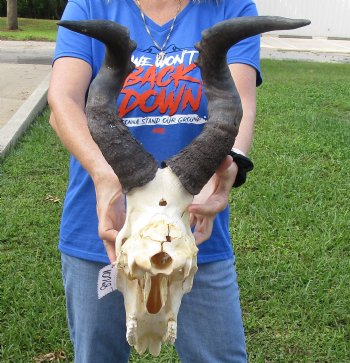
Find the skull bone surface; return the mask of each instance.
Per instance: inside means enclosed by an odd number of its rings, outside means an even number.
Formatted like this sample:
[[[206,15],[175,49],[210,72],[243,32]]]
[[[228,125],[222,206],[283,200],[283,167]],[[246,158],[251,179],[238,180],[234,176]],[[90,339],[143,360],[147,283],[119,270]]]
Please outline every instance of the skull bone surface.
[[[61,21],[59,25],[95,38],[106,44],[105,62],[90,86],[86,109],[89,130],[100,150],[118,177],[126,195],[127,207],[126,221],[116,240],[117,264],[117,287],[124,295],[127,325],[127,341],[141,354],[148,348],[153,355],[159,355],[162,342],[173,343],[176,337],[177,316],[183,294],[191,290],[194,275],[197,270],[197,248],[191,231],[187,209],[194,195],[198,194],[230,151],[234,143],[242,116],[241,101],[227,64],[226,53],[231,46],[248,37],[272,30],[297,28],[309,24],[308,20],[295,20],[277,17],[242,17],[222,22],[203,32],[201,41],[196,45],[199,55],[196,62],[200,69],[208,105],[208,121],[196,139],[176,155],[162,163],[162,169],[138,141],[134,139],[118,115],[116,100],[128,75],[134,68],[130,57],[137,44],[130,40],[128,29],[114,22],[102,20],[78,21]]]
[[[151,354],[158,355],[160,351],[162,342],[175,343],[177,327],[177,316],[183,294],[191,291],[194,274],[197,270],[197,248],[191,231],[188,212],[185,210],[192,200],[192,195],[186,191],[178,179],[169,168],[159,169],[155,178],[143,187],[135,188],[127,194],[127,212],[125,225],[118,235],[116,242],[118,276],[117,281],[117,287],[124,295],[127,325],[127,341],[141,354],[148,348]]]

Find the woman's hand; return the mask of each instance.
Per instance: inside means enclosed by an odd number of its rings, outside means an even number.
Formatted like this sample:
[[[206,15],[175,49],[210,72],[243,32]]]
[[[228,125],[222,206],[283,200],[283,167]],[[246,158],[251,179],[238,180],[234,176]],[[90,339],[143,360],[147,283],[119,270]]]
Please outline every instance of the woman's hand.
[[[190,213],[191,225],[195,227],[194,232],[194,236],[197,244],[200,244],[210,238],[212,232],[214,220],[217,214],[225,209],[227,205],[230,192],[238,171],[237,165],[233,162],[231,157],[229,155],[221,164],[213,176],[203,188],[199,194],[195,196],[192,204],[187,208]]]
[[[100,238],[103,240],[107,254],[111,262],[115,262],[116,259],[115,244],[116,237],[123,226],[125,221],[125,202],[121,187],[119,180],[115,174],[110,174],[99,179],[99,181],[95,181],[96,198],[97,202],[98,230]]]

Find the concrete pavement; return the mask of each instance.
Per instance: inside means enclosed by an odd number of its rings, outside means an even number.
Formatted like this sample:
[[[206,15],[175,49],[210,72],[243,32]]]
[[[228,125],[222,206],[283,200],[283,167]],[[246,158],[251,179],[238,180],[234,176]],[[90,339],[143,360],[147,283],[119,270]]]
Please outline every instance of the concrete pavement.
[[[7,152],[38,114],[45,107],[50,74],[50,61],[56,44],[45,42],[34,42],[0,41],[0,75],[1,79],[0,100],[1,111],[0,116],[0,159]],[[267,35],[262,37],[262,45],[261,50],[262,58],[307,60],[312,61],[350,63],[350,40],[331,40],[323,38],[302,39],[298,38],[284,38]]]
[[[28,98],[32,97],[34,91],[47,77],[50,71],[51,65],[24,64],[18,64],[2,63],[0,66],[0,77],[2,81],[2,85],[0,89],[0,100],[1,104],[0,123],[0,129],[5,125]]]
[[[324,62],[350,63],[350,40],[338,39],[316,38],[298,38],[280,37],[268,35],[263,35],[261,43],[261,57],[264,58],[281,59],[300,60]]]
[[[30,64],[43,64],[50,65],[55,46],[55,42],[29,41],[4,41],[0,40],[0,63]]]
[[[30,41],[26,42],[8,41],[0,41],[0,77],[1,81],[0,96],[0,159],[4,156],[9,149],[19,138],[34,119],[43,109],[47,103],[47,92],[49,83],[51,67],[50,62],[54,51],[55,43]]]

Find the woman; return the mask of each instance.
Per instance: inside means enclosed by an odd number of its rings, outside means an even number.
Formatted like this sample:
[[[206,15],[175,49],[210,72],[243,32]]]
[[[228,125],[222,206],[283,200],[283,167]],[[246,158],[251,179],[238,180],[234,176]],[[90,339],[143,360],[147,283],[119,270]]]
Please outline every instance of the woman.
[[[97,301],[96,288],[98,272],[102,267],[115,259],[114,240],[124,221],[123,198],[119,181],[90,135],[84,110],[87,88],[103,63],[104,45],[88,37],[59,28],[49,95],[49,101],[52,111],[50,122],[65,146],[72,155],[70,165],[70,177],[62,218],[59,247],[62,254],[63,276],[67,301],[68,321],[75,354],[75,363],[127,362],[130,350],[125,338],[125,317],[122,295],[116,291]],[[159,162],[175,154],[199,134],[208,115],[199,70],[193,63],[197,56],[194,44],[200,40],[201,31],[225,19],[257,14],[255,4],[250,0],[230,0],[198,2],[186,0],[70,0],[62,18],[71,20],[102,19],[112,20],[129,28],[131,38],[138,44],[132,58],[137,68],[127,79],[118,101],[119,114],[132,133]],[[215,174],[188,208],[194,224],[194,235],[200,250],[198,258],[199,267],[191,293],[184,296],[178,318],[178,336],[175,345],[182,362],[246,362],[246,356],[243,329],[233,255],[228,228],[229,212],[227,207],[230,190],[235,181],[238,167],[228,156]],[[243,105],[243,117],[234,148],[247,154],[251,143],[255,113],[256,85],[261,83],[259,64],[259,37],[253,37],[239,43],[230,50],[227,59]]]

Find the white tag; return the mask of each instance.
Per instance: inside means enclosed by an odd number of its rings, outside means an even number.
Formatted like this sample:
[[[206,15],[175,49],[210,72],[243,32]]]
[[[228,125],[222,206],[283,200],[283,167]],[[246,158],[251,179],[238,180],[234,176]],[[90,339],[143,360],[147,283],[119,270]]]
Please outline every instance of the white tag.
[[[117,269],[115,265],[114,264],[110,264],[110,265],[103,267],[99,272],[97,290],[98,295],[98,299],[100,299],[106,295],[116,290]]]

